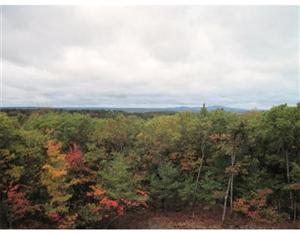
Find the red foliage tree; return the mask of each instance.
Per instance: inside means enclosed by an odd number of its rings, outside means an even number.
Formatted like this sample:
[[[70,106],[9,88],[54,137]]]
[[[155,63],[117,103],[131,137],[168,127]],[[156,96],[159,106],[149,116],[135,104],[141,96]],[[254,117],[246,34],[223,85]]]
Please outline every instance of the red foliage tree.
[[[124,203],[124,201],[123,200],[119,202],[120,201],[113,200],[109,198],[109,197],[105,195],[105,190],[102,189],[102,188],[95,186],[91,186],[92,191],[87,193],[87,196],[92,197],[97,200],[96,206],[94,210],[94,212],[98,212],[102,213],[103,216],[101,217],[107,217],[116,215],[119,216],[123,215],[124,213],[125,208],[124,205],[121,205],[120,202]]]
[[[10,184],[10,185],[7,192],[7,198],[9,205],[10,203],[12,213],[14,217],[14,219],[20,218],[24,216],[29,212],[31,208],[31,204],[29,200],[26,199],[25,195],[26,194],[20,191],[19,190],[20,186],[19,184],[15,185]]]
[[[248,200],[241,198],[237,199],[234,203],[233,205],[234,210],[246,216],[256,220],[263,221],[270,220],[274,221],[279,218],[278,215],[273,207],[268,207],[266,202],[267,196],[273,192],[271,189],[267,188],[265,189],[258,190],[254,197],[252,199]]]
[[[70,150],[66,156],[66,160],[71,168],[77,168],[81,166],[83,162],[83,154],[81,150],[79,145],[75,144],[71,144],[73,145],[70,148]]]

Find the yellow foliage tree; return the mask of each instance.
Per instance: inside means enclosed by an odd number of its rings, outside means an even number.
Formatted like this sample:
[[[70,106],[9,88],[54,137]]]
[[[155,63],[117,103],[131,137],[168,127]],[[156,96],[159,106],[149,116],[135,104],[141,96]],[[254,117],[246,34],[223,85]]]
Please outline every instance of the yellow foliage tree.
[[[65,159],[65,155],[60,152],[62,145],[54,141],[49,141],[47,147],[47,153],[48,159],[46,163],[43,167],[43,172],[41,178],[42,183],[46,188],[51,198],[49,202],[45,206],[46,211],[49,218],[58,224],[59,228],[73,228],[77,215],[70,215],[69,212],[68,202],[72,195],[68,193],[68,189],[71,185],[67,178],[68,169],[68,164]]]

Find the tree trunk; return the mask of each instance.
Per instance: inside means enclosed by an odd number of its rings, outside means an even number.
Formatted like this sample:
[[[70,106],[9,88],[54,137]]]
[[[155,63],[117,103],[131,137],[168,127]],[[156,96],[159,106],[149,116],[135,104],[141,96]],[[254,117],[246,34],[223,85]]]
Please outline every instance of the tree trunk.
[[[293,216],[293,222],[296,223],[297,215],[297,200],[296,195],[293,200],[294,202],[293,201],[294,205],[294,208],[293,206],[294,211]]]
[[[228,197],[231,183],[231,177],[229,177],[228,182],[227,188],[224,200],[223,212],[222,217],[222,223],[224,223],[226,214],[227,202]]]
[[[230,193],[230,214],[232,213],[233,207],[233,187],[234,189],[233,185],[234,179],[234,175],[232,172],[231,176],[231,180]],[[235,163],[235,155],[234,153],[231,159],[231,166],[233,167]]]
[[[8,224],[8,229],[12,229],[13,225],[11,224],[13,223],[11,219],[9,219]]]
[[[287,180],[288,184],[290,183],[290,177],[289,162],[289,158],[288,153],[289,152],[285,151],[286,165]]]
[[[202,143],[201,146],[201,151],[202,157],[201,155],[201,160],[197,176],[196,183],[195,187],[193,200],[192,207],[192,216],[194,216],[195,203],[196,199],[196,195],[198,187],[198,185],[199,181],[202,168],[205,155],[204,150],[204,143]]]
[[[290,183],[290,173],[289,158],[288,151],[285,151],[286,166],[286,170],[287,180],[288,186]],[[289,190],[290,201],[291,205],[291,209],[293,210],[294,208],[293,199],[293,195],[291,190]]]
[[[230,192],[230,215],[232,213],[233,207],[233,184],[234,176],[232,173],[231,177],[231,181]]]

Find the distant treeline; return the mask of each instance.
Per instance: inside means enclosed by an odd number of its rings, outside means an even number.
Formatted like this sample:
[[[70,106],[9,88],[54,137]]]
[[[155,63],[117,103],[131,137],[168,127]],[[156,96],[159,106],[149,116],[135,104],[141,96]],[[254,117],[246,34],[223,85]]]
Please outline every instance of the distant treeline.
[[[188,210],[192,213],[198,207],[220,207],[220,221],[224,222],[235,217],[242,217],[261,222],[275,222],[282,221],[299,223],[300,217],[300,104],[294,106],[280,105],[263,112],[254,111],[242,113],[226,112],[222,110],[208,111],[204,106],[199,113],[188,112],[168,113],[124,113],[99,110],[27,109],[1,109],[0,117],[0,228],[106,228],[119,217],[141,209]]]
[[[94,109],[82,108],[83,109],[77,108],[79,109],[73,108],[26,108],[10,107],[8,108],[1,108],[0,111],[6,113],[10,116],[17,116],[25,118],[29,116],[34,113],[44,114],[50,112],[55,112],[59,113],[63,112],[74,113],[87,114],[91,116],[91,117],[102,118],[110,118],[115,116],[119,114],[123,114],[125,116],[134,115],[138,116],[142,118],[151,118],[158,115],[171,115],[177,113],[175,112],[162,111],[134,112],[130,112],[119,110]]]

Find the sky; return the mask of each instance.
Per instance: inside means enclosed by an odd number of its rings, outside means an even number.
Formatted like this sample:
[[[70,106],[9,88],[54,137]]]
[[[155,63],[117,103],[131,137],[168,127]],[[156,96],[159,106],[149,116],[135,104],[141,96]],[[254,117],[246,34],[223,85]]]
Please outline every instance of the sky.
[[[299,76],[299,8],[294,6],[116,6],[3,6],[2,36],[3,42],[2,61],[3,69],[2,74],[3,106],[84,107],[162,107],[185,106],[220,105],[241,108],[269,108],[275,105],[286,103],[293,105],[299,102],[300,93]]]

